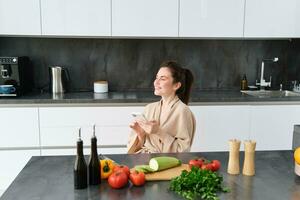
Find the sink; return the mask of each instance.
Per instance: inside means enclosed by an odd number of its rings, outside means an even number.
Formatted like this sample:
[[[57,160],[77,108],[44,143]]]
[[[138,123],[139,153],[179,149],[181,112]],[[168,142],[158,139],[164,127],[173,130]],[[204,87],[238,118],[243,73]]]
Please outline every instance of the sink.
[[[283,91],[277,90],[260,90],[252,91],[242,90],[241,92],[248,95],[257,97],[261,98],[278,97],[292,97],[299,96],[300,98],[300,93],[295,92],[287,90],[281,90]]]

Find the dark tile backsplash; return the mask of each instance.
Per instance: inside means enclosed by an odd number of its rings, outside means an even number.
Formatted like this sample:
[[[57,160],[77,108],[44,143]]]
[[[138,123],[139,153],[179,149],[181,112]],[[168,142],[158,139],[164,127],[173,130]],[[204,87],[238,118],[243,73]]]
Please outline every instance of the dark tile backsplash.
[[[48,83],[48,67],[54,65],[59,65],[69,68],[71,79],[71,91],[92,91],[93,87],[93,81],[105,79],[109,81],[109,87],[111,91],[137,90],[152,90],[152,83],[160,63],[165,60],[176,60],[184,66],[192,70],[195,76],[194,90],[214,90],[218,89],[223,90],[234,89],[238,90],[240,87],[240,80],[243,74],[247,75],[249,85],[253,85],[260,75],[261,58],[268,58],[279,57],[279,62],[275,64],[266,64],[265,69],[266,81],[271,74],[272,76],[273,88],[278,88],[280,83],[284,83],[285,87],[289,86],[290,80],[300,80],[300,40],[198,40],[190,39],[186,40],[164,39],[94,39],[54,38],[0,37],[0,56],[30,56],[34,67],[35,84],[37,88],[45,87]]]

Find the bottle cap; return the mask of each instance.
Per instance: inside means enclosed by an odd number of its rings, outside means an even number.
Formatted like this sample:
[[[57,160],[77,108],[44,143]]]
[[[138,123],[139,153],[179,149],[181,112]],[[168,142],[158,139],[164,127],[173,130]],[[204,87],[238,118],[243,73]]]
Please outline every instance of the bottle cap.
[[[78,141],[82,141],[81,138],[81,128],[79,126],[78,131]]]
[[[93,124],[93,138],[96,138],[95,132],[96,128],[96,126],[97,125]]]

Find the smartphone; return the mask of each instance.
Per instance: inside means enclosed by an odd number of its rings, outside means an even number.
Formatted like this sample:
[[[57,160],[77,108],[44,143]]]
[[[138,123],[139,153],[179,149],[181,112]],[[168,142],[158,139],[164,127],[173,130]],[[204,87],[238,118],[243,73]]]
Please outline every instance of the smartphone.
[[[145,115],[139,112],[132,112],[131,115],[135,118],[142,120],[146,122],[148,121],[145,116]]]

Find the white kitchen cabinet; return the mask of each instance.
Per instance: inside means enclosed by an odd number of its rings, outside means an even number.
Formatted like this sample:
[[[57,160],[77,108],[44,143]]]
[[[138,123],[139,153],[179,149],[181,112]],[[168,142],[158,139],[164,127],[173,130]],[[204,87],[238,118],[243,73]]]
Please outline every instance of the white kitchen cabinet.
[[[4,148],[9,147],[9,148],[18,147],[39,147],[39,129],[38,112],[38,108],[32,108],[26,107],[28,108],[0,108],[0,119],[1,123],[0,140],[0,148]]]
[[[111,145],[126,146],[130,130],[129,125],[133,119],[130,112],[142,112],[144,107],[57,107],[59,108],[52,107],[50,108],[39,108],[40,116],[40,124],[41,146],[44,147],[75,146],[78,135],[78,128],[81,127],[82,131],[82,139],[85,145],[90,145],[90,139],[92,135],[92,127],[94,123],[96,126],[96,135],[98,139],[98,145]]]
[[[180,10],[179,33],[179,37],[243,37],[244,13],[244,0],[228,0],[224,1],[214,0],[180,0]]]
[[[42,35],[51,35],[74,36],[111,36],[111,0],[41,0],[42,27]]]
[[[229,151],[229,146],[228,141],[231,139],[238,139],[242,141],[249,138],[249,129],[250,131],[249,122],[249,106],[191,106],[191,109],[195,116],[196,120],[196,131],[191,151]],[[240,147],[243,149],[243,146]]]
[[[54,127],[41,127],[41,146],[72,146],[76,145],[76,142],[78,138],[78,127],[81,127],[81,132],[82,138],[84,142],[84,145],[90,145],[90,139],[92,135],[93,131],[92,129],[92,125],[88,126],[82,126],[74,124],[74,125],[67,127],[62,126]],[[125,126],[117,126],[119,125],[105,127],[96,125],[96,135],[98,139],[98,145],[125,145],[127,142],[129,131],[130,133],[129,125]]]
[[[178,37],[178,10],[179,0],[116,0],[112,0],[112,36],[126,36],[149,37]]]
[[[14,150],[8,151],[4,150],[0,150],[0,158],[1,162],[0,169],[0,190],[1,190],[5,191],[7,188],[16,177],[33,155],[34,156],[39,156],[40,154],[40,150]]]
[[[296,37],[296,29],[300,30],[299,19],[297,15],[299,16],[300,4],[297,0],[246,0],[245,13],[245,22],[244,37],[263,37],[270,38],[274,37],[287,38]],[[300,35],[300,31],[299,33],[298,38]]]
[[[300,122],[299,116],[300,116],[300,106],[283,105],[279,106],[270,105],[270,106],[250,106],[251,120],[251,125],[250,138],[257,141],[256,150],[292,150],[292,145],[293,131],[294,125]]]
[[[44,156],[61,155],[76,155],[76,148],[71,148],[73,149],[42,149],[41,151],[41,155]],[[97,152],[99,153],[97,154],[104,154],[102,155],[109,154],[126,154],[127,152],[127,148],[125,147],[123,148],[98,148]],[[84,148],[84,155],[89,156],[91,152],[90,148]]]
[[[40,0],[28,0],[24,1],[18,0],[0,0],[0,35],[41,35],[40,16]]]

